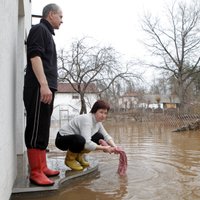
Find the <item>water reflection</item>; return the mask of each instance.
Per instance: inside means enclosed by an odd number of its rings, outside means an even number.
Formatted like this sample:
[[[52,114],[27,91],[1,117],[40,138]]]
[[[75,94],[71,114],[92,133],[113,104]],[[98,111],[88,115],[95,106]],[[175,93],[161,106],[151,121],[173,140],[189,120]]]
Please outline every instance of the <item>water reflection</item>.
[[[27,199],[54,200],[69,200],[73,199],[78,200],[84,200],[88,199],[95,200],[149,200],[193,200],[200,199],[200,131],[191,132],[175,133],[171,131],[175,128],[173,127],[165,127],[155,123],[138,123],[131,121],[121,121],[116,123],[110,121],[105,124],[107,129],[114,138],[117,144],[121,145],[127,154],[128,160],[128,166],[127,175],[121,178],[117,173],[119,159],[119,155],[112,155],[96,152],[95,152],[90,155],[98,158],[99,162],[99,169],[97,174],[79,179],[66,185],[59,193],[37,197],[32,196]]]
[[[106,200],[111,200],[115,199],[118,200],[123,199],[123,195],[127,193],[126,189],[127,183],[123,177],[123,179],[119,178],[118,180],[116,179],[111,180],[108,186],[107,180],[100,176],[101,177],[95,177],[95,179],[100,181],[94,181],[94,177],[93,176],[93,180],[87,180],[87,182],[82,182],[81,185],[78,182],[75,186],[74,184],[72,189],[64,190],[62,193],[62,198],[59,198],[59,200],[70,199],[74,199],[87,200],[91,199]],[[104,182],[104,184],[101,183]]]

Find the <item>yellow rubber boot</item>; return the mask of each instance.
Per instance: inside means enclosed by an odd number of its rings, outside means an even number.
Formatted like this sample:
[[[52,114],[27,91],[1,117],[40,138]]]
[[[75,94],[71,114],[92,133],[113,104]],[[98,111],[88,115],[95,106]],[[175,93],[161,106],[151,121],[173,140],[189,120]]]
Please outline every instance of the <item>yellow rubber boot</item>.
[[[87,167],[89,166],[89,162],[88,162],[84,159],[84,155],[85,153],[89,153],[91,151],[86,150],[82,150],[84,151],[80,151],[82,152],[78,154],[76,159],[82,166]]]
[[[74,153],[68,150],[65,158],[65,165],[67,166],[73,170],[79,171],[83,170],[83,168],[80,164],[76,159],[78,154],[76,153]]]

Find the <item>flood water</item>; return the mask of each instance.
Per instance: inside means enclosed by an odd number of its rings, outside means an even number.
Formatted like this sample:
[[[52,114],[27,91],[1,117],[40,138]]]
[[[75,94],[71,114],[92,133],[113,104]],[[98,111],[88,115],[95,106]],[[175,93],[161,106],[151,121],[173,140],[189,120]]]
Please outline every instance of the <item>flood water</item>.
[[[98,152],[91,153],[90,156],[95,157],[99,160],[99,167],[97,173],[77,179],[63,187],[60,191],[49,194],[32,195],[27,198],[31,200],[35,199],[40,200],[124,200],[200,200],[200,131],[172,132],[175,127],[165,127],[155,123],[127,121],[121,121],[113,122],[109,121],[104,125],[108,131],[113,137],[116,143],[125,150],[128,160],[128,167],[126,176],[118,176],[117,171],[119,160],[119,156],[114,154],[109,154]]]

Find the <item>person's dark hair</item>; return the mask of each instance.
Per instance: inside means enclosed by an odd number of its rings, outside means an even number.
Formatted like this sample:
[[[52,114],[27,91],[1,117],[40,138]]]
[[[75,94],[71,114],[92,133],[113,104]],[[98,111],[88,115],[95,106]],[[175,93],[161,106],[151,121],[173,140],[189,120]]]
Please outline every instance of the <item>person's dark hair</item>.
[[[108,112],[110,109],[110,107],[108,103],[102,100],[97,100],[92,107],[90,112],[92,113],[96,113],[98,111],[96,110],[102,109],[106,109]]]
[[[56,4],[53,3],[51,4],[46,5],[43,9],[42,16],[43,18],[47,18],[48,15],[50,11],[58,12],[60,9],[60,7]]]

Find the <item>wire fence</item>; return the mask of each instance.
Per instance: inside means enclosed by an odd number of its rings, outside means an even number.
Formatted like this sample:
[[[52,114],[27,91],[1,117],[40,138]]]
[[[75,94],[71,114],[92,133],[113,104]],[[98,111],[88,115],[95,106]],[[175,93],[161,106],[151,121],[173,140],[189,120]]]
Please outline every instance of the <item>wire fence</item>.
[[[141,110],[139,111],[134,110],[130,111],[117,113],[112,113],[108,116],[111,118],[115,118],[117,120],[126,120],[126,119],[139,122],[160,122],[158,123],[164,125],[168,126],[177,127],[175,128],[185,127],[200,121],[200,114],[187,114],[183,113],[181,114],[177,112],[154,112],[146,110]]]

